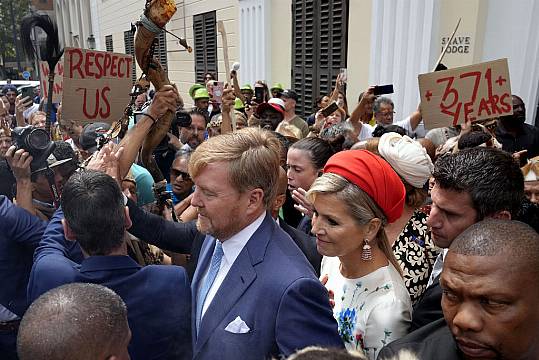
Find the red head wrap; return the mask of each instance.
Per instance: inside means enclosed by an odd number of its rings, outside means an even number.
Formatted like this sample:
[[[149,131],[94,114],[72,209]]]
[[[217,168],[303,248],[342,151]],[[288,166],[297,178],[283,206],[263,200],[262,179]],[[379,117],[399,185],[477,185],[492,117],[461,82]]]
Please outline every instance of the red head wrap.
[[[400,178],[386,161],[370,152],[365,150],[351,150],[347,151],[342,151],[332,156],[327,162],[324,168],[324,173],[332,173],[340,175],[366,192],[382,210],[386,216],[389,223],[396,221],[402,214],[406,195],[405,188]]]

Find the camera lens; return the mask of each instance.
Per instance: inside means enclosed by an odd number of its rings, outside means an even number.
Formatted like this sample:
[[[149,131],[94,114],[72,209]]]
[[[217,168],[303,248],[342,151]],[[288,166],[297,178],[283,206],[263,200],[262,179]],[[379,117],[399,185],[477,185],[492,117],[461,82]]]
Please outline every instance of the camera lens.
[[[49,135],[45,130],[41,129],[35,129],[31,131],[26,140],[28,145],[29,150],[31,149],[35,151],[42,151],[46,150],[50,142]]]

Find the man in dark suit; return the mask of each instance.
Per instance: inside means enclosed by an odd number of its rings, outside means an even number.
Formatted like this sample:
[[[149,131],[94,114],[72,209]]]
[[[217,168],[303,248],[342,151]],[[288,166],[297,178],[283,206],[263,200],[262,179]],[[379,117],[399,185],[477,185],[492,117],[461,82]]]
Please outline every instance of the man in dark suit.
[[[435,185],[431,192],[432,206],[428,221],[430,227],[433,240],[437,246],[443,249],[434,265],[429,284],[422,297],[414,307],[411,330],[417,329],[443,317],[441,309],[441,297],[442,293],[439,283],[439,278],[447,251],[453,240],[466,229],[473,224],[486,218],[509,219],[514,219],[518,213],[522,201],[524,197],[524,185],[522,173],[510,154],[504,151],[492,148],[477,147],[463,150],[457,153],[442,157],[436,162],[433,176],[435,180]]]
[[[23,209],[16,206],[4,196],[0,196],[0,277],[2,281],[0,293],[0,352],[6,360],[16,359],[16,341],[18,325],[28,306],[26,291],[29,276],[32,265],[33,252],[37,246],[46,227],[46,223],[31,215]]]
[[[201,233],[206,234],[192,284],[192,328],[194,340],[194,359],[257,359],[290,355],[296,350],[311,345],[330,347],[343,347],[329,303],[327,291],[318,280],[302,252],[272,218],[267,211],[275,196],[279,167],[279,142],[270,132],[248,127],[239,131],[211,138],[199,146],[192,155],[189,167],[190,174],[196,186],[191,203],[198,211],[197,222],[184,224],[169,222],[138,209],[129,201],[129,207],[134,226],[129,230],[135,236],[163,248],[180,252],[190,248],[195,238]]]
[[[126,232],[131,223],[121,190],[113,178],[103,173],[94,171],[86,171],[74,174],[64,186],[62,197],[62,210],[58,210],[49,224],[36,251],[28,289],[29,297],[32,301],[48,290],[67,283],[82,282],[101,284],[114,290],[125,302],[129,310],[128,317],[132,333],[132,340],[128,350],[133,359],[190,359],[192,354],[191,323],[190,319],[191,307],[191,297],[189,283],[184,269],[176,266],[147,266],[142,268],[128,256],[125,240]],[[70,240],[77,240],[86,257],[80,265],[68,259],[65,244],[64,236]]]
[[[443,290],[442,303],[444,319],[440,319],[390,344],[381,351],[378,360],[392,359],[401,350],[412,350],[421,360],[488,359],[526,360],[539,359],[539,308],[536,303],[539,296],[539,234],[526,224],[516,221],[488,219],[471,226],[453,241],[446,256],[440,282]]]

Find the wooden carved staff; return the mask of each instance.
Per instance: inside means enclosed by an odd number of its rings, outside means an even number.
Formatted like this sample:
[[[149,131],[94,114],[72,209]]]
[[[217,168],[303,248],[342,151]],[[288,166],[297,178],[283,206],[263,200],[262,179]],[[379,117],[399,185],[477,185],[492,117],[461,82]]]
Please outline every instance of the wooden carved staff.
[[[228,52],[227,36],[223,21],[221,20],[217,22],[218,31],[221,35],[222,39],[223,55],[227,81],[231,86],[233,83],[231,77],[230,66]],[[234,107],[230,112],[230,116],[232,121],[232,130],[236,132],[236,119],[234,111]]]
[[[145,10],[141,18],[136,24],[137,28],[135,36],[135,58],[138,64],[145,74],[147,78],[154,86],[157,91],[165,85],[171,84],[167,74],[157,59],[153,57],[153,53],[157,37],[176,11],[175,0],[147,0]],[[152,127],[142,146],[141,155],[141,161],[151,174],[155,182],[163,181],[164,177],[157,165],[152,155],[157,146],[167,134],[175,114],[168,110],[163,117]]]

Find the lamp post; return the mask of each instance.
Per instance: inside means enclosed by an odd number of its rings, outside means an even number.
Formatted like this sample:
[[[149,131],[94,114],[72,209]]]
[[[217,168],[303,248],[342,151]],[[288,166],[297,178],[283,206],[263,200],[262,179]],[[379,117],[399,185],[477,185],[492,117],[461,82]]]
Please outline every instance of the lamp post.
[[[94,34],[90,34],[87,39],[87,44],[89,49],[94,50],[96,46],[96,41],[94,36],[92,35]]]

